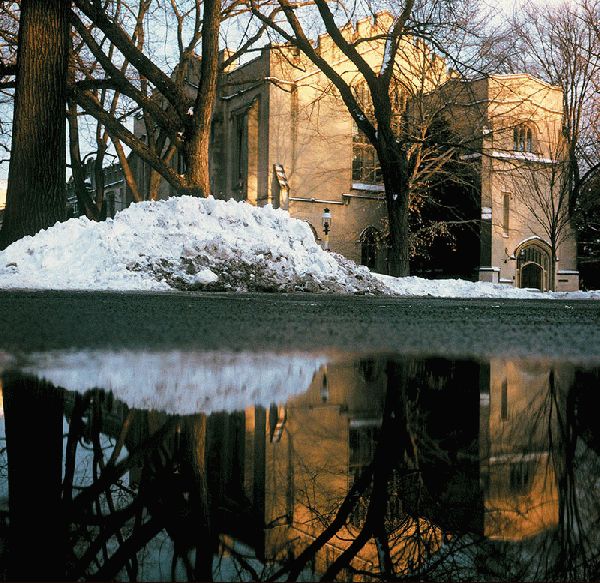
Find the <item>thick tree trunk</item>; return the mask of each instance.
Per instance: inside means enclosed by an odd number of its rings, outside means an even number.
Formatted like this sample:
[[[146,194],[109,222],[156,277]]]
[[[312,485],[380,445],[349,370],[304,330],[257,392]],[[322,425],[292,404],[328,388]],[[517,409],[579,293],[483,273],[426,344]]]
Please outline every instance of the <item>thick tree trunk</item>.
[[[205,197],[210,195],[209,162],[209,132],[205,128],[198,129],[187,146],[188,169],[186,174],[187,186],[183,193],[187,195]]]
[[[551,259],[550,264],[551,262],[549,273],[549,287],[551,291],[556,291],[556,277],[557,255],[557,244],[553,239],[551,242]]]
[[[66,218],[66,188],[65,184],[66,150],[65,112],[67,92],[67,71],[68,61],[70,0],[22,0],[21,5],[11,160],[9,171],[7,198],[4,222],[0,236],[0,249],[27,235],[31,235]]]
[[[212,561],[216,546],[212,535],[210,509],[210,499],[208,490],[206,460],[207,420],[206,414],[198,414],[187,418],[185,423],[187,441],[185,454],[186,460],[190,467],[193,485],[192,503],[196,518],[196,534],[194,578],[204,581],[212,581]]]
[[[402,153],[397,151],[395,147],[385,149],[380,145],[379,158],[386,194],[386,203],[388,215],[390,236],[389,274],[398,277],[410,275],[409,256],[409,197],[406,164],[402,157]]]

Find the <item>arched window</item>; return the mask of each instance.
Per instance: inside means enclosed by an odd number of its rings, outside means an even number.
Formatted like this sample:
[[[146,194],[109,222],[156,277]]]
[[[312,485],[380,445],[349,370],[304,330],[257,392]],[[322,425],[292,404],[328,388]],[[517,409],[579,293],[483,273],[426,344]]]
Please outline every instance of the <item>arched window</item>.
[[[517,126],[513,129],[513,148],[515,151],[526,152],[533,152],[533,131],[531,127],[522,124]]]

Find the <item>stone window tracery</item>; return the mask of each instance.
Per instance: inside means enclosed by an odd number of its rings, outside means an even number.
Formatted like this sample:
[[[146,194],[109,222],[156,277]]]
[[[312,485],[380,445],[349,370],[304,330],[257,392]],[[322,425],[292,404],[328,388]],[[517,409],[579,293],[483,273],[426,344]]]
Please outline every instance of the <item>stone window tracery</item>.
[[[532,128],[524,124],[522,124],[515,127],[513,131],[513,150],[521,152],[533,152],[533,132]]]
[[[360,129],[354,120],[352,126],[353,155],[352,170],[352,181],[370,184],[381,184],[383,180],[378,158],[375,148]],[[406,97],[398,87],[393,87],[390,96],[392,107],[391,127],[395,134],[399,136],[402,126],[402,116],[406,106]],[[370,93],[367,84],[363,81],[353,87],[355,98],[370,121],[376,126],[373,107]]]

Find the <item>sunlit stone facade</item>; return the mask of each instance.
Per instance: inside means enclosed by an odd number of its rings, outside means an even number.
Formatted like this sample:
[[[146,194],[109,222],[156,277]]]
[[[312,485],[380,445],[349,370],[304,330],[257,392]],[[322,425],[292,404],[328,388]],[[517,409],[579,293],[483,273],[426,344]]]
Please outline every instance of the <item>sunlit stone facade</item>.
[[[247,201],[254,205],[272,204],[311,224],[316,238],[325,244],[321,218],[326,207],[333,219],[326,246],[381,273],[388,270],[386,239],[387,219],[384,191],[374,150],[357,129],[345,105],[326,77],[301,53],[293,48],[271,45],[262,49],[254,59],[230,68],[222,75],[213,121],[211,155],[211,190],[215,196]],[[542,202],[557,191],[549,179],[561,155],[560,133],[562,110],[562,92],[527,75],[494,75],[467,83],[446,67],[446,62],[420,41],[401,41],[394,72],[403,87],[423,81],[427,100],[446,105],[442,116],[461,143],[459,160],[470,169],[476,206],[472,220],[473,236],[453,250],[458,256],[452,268],[442,261],[441,273],[522,287],[549,289],[554,278],[556,290],[579,289],[575,239],[567,223],[556,240],[556,255],[553,262],[546,218],[529,203],[538,197]],[[385,12],[343,27],[343,33],[349,40],[372,39],[355,45],[374,70],[381,68],[386,35],[393,18]],[[319,36],[317,50],[354,89],[360,102],[362,78],[327,35]],[[134,163],[142,191],[148,185],[149,169],[140,162]],[[410,111],[411,97],[400,92],[394,98],[401,109],[406,102]],[[140,118],[133,129],[138,136],[146,133]],[[161,185],[160,197],[175,194],[166,184]],[[190,72],[188,90],[193,93],[197,80]],[[459,192],[450,204],[465,205]]]

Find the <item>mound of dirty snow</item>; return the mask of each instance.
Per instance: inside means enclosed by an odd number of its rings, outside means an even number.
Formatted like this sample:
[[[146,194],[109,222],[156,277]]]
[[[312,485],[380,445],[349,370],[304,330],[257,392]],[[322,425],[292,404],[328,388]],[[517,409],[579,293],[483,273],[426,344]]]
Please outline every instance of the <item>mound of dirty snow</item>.
[[[429,280],[415,277],[397,278],[376,274],[335,253],[323,251],[316,242],[307,222],[291,218],[287,212],[269,206],[258,208],[243,202],[187,197],[175,197],[164,201],[138,203],[117,214],[115,218],[99,223],[79,218],[60,223],[31,237],[21,239],[0,253],[0,288],[94,290],[173,290],[319,292],[351,294],[386,294],[404,296],[577,299],[600,299],[600,292],[544,293],[502,285],[460,280]]]
[[[146,290],[285,291],[356,293],[386,293],[386,286],[371,275],[368,269],[357,265],[339,255],[323,251],[316,242],[308,223],[289,217],[289,213],[270,207],[257,208],[242,202],[186,197],[177,197],[163,201],[136,203],[105,222],[93,222],[84,217],[69,220],[16,242],[0,254],[0,287],[11,288],[126,290]]]

